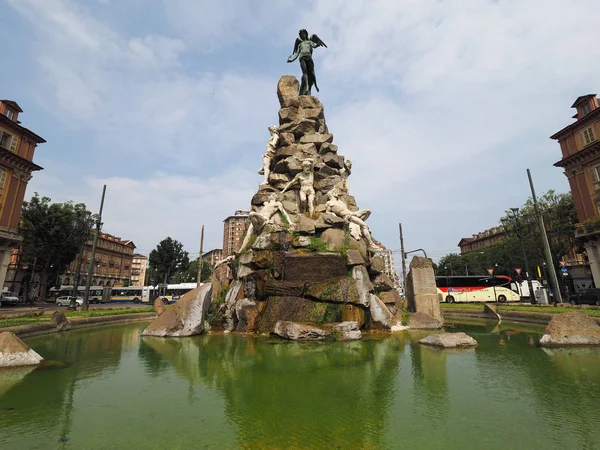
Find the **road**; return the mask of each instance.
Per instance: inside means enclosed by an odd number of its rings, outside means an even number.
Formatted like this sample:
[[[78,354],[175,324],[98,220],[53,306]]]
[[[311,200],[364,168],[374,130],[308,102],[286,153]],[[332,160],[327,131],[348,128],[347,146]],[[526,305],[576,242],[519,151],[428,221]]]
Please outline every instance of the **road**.
[[[57,310],[67,310],[67,307],[59,307],[53,303],[37,303],[32,306],[27,305],[11,306],[4,306],[0,308],[0,316],[6,316],[24,314],[28,312],[38,312],[42,311],[49,314]],[[136,304],[132,303],[108,303],[106,304],[90,304],[88,308],[93,309],[118,308],[143,308],[151,305],[147,303],[140,303]]]

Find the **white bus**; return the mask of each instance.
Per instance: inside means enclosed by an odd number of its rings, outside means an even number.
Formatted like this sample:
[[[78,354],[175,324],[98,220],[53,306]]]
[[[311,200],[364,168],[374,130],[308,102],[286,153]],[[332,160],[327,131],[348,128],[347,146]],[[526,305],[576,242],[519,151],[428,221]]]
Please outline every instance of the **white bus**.
[[[436,284],[443,301],[448,303],[461,302],[517,302],[521,300],[520,294],[510,289],[511,278],[506,276],[492,276],[440,276],[436,277]]]
[[[155,299],[159,297],[162,298],[164,303],[173,303],[186,293],[196,288],[198,284],[194,283],[189,283],[169,284],[165,286],[158,285],[156,286],[145,286],[142,288],[142,302],[153,303]]]

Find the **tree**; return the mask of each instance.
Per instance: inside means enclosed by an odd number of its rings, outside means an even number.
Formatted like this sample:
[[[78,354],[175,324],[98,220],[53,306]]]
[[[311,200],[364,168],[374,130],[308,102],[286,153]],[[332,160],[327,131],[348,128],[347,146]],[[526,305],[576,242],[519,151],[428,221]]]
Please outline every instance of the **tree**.
[[[94,222],[95,216],[87,210],[85,204],[61,203],[51,203],[51,199],[47,197],[39,197],[36,192],[31,200],[23,203],[20,231],[23,237],[21,248],[21,260],[27,264],[35,265],[36,272],[40,274],[41,283],[40,294],[41,299],[45,299],[48,277],[58,277],[75,258],[81,248],[88,239]]]
[[[487,268],[494,268],[497,275],[506,275],[515,276],[514,268],[526,268],[521,245],[521,237],[532,278],[535,277],[536,266],[543,267],[545,259],[541,236],[532,200],[530,198],[519,210],[516,218],[512,211],[507,211],[505,215],[501,220],[505,225],[506,236],[496,245],[467,253],[463,255],[449,254],[439,260],[437,275],[465,275],[467,271],[471,275],[487,275]],[[571,193],[557,194],[551,189],[538,199],[539,208],[544,220],[553,259],[555,264],[572,249],[576,247],[574,236],[577,215]]]
[[[188,252],[183,250],[183,244],[176,240],[174,240],[169,236],[160,242],[155,249],[150,252],[149,259],[149,263],[152,273],[151,281],[153,280],[157,283],[169,283],[174,276],[179,272],[187,270],[189,263],[189,257]]]
[[[176,273],[172,279],[173,282],[178,283],[188,282],[192,282],[196,281],[198,273],[198,259],[196,259],[191,261],[185,270],[182,270]],[[209,262],[203,259],[202,265],[201,282],[209,281],[211,276],[212,272]]]

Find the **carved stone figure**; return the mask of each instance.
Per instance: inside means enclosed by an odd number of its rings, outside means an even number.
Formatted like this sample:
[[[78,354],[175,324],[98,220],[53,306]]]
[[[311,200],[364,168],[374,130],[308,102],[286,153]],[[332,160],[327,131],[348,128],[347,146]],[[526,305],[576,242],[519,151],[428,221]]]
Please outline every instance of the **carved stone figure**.
[[[257,172],[260,174],[264,174],[264,181],[260,185],[268,185],[270,172],[270,167],[272,159],[275,154],[277,145],[278,145],[280,139],[277,127],[273,126],[269,126],[269,131],[271,135],[267,143],[266,148],[266,152],[262,155],[263,164],[262,168]]]
[[[309,158],[301,162],[302,172],[300,172],[286,185],[282,191],[282,194],[288,190],[292,186],[296,183],[300,183],[300,190],[299,192],[301,204],[306,204],[309,214],[312,216],[314,212],[314,201],[315,197],[314,182],[314,170],[313,172],[314,161]]]
[[[308,32],[304,29],[299,30],[299,38],[296,39],[293,54],[288,58],[287,62],[290,63],[299,58],[302,71],[302,77],[299,91],[299,95],[311,95],[311,88],[314,85],[318,93],[319,89],[317,85],[312,56],[313,49],[321,46],[326,47],[328,46],[315,34],[308,37]]]
[[[289,224],[293,226],[292,220],[284,208],[282,203],[277,200],[277,194],[273,193],[268,198],[264,205],[259,212],[250,212],[249,216],[250,224],[243,242],[240,248],[240,252],[246,248],[253,233],[261,233],[264,228],[268,223],[272,223],[271,219],[276,213],[281,213]]]
[[[363,237],[367,240],[370,248],[374,250],[379,248],[373,240],[369,228],[365,222],[372,212],[369,210],[365,210],[351,211],[345,203],[338,198],[339,194],[337,189],[333,189],[327,193],[328,200],[326,206],[326,212],[331,213],[343,219],[351,224],[359,225]]]
[[[340,174],[342,179],[338,185],[338,189],[343,192],[348,193],[349,193],[349,184],[348,179],[351,173],[352,163],[350,160],[345,160],[344,165],[344,167],[340,169]]]

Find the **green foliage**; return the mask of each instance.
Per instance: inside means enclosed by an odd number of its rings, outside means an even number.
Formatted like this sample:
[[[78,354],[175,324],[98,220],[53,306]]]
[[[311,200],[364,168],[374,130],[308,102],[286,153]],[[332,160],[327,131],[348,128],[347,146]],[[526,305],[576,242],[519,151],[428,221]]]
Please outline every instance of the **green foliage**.
[[[45,284],[48,278],[55,278],[57,274],[62,273],[66,268],[76,257],[81,247],[90,237],[90,232],[96,218],[92,213],[87,210],[85,204],[62,203],[51,203],[51,199],[47,197],[39,197],[36,192],[31,199],[23,204],[20,227],[20,231],[23,237],[20,256],[22,263],[33,264],[35,260],[36,273],[41,274],[42,282],[41,295],[44,299],[46,288]]]
[[[189,257],[188,252],[183,250],[183,244],[178,241],[168,237],[160,242],[155,249],[150,252],[149,259],[149,264],[152,270],[152,279],[149,281],[153,284],[160,283],[169,283],[174,276],[179,272],[183,272],[187,271],[189,264]]]
[[[346,222],[343,229],[344,231],[344,240],[342,245],[339,251],[343,256],[347,256],[349,248],[350,248],[350,240],[351,236],[350,233],[349,224],[350,223]]]
[[[407,309],[405,309],[402,311],[401,320],[401,325],[406,326],[408,325],[409,315],[409,313]]]
[[[450,254],[441,258],[437,265],[436,275],[473,275],[487,275],[487,269],[493,267],[496,275],[506,275],[515,276],[514,268],[519,267],[525,269],[525,262],[521,245],[521,236],[532,278],[537,273],[536,266],[542,267],[545,260],[541,235],[536,217],[533,203],[530,198],[520,209],[516,218],[511,211],[507,211],[504,221],[506,234],[498,244],[492,247],[478,249],[464,255]],[[539,208],[544,220],[554,263],[558,266],[558,262],[570,249],[575,247],[574,234],[577,221],[577,215],[571,194],[557,194],[553,191],[549,191],[538,199]]]
[[[211,303],[207,311],[206,319],[210,325],[215,321],[217,317],[222,304],[225,302],[226,297],[229,290],[229,286],[220,290],[217,294],[213,296]]]
[[[600,216],[592,218],[591,218],[584,221],[577,225],[578,228],[583,228],[588,231],[592,231],[597,229],[600,228]]]
[[[188,266],[177,272],[171,279],[172,283],[176,283],[195,282],[197,280],[198,272],[198,266],[199,260],[197,258],[190,262]],[[212,274],[212,270],[209,261],[203,260],[202,265],[201,282],[205,282],[209,281]]]
[[[310,239],[310,243],[307,249],[310,252],[326,252],[329,250],[326,242],[321,239],[322,238],[315,237],[311,237]]]
[[[93,309],[86,311],[64,311],[66,316],[69,318],[81,318],[98,317],[131,314],[148,313],[153,311],[153,307],[143,307],[141,308],[103,308]],[[31,312],[20,315],[4,316],[0,316],[0,329],[9,327],[46,323],[51,321],[51,315],[43,315],[43,311],[39,312],[40,313]]]

